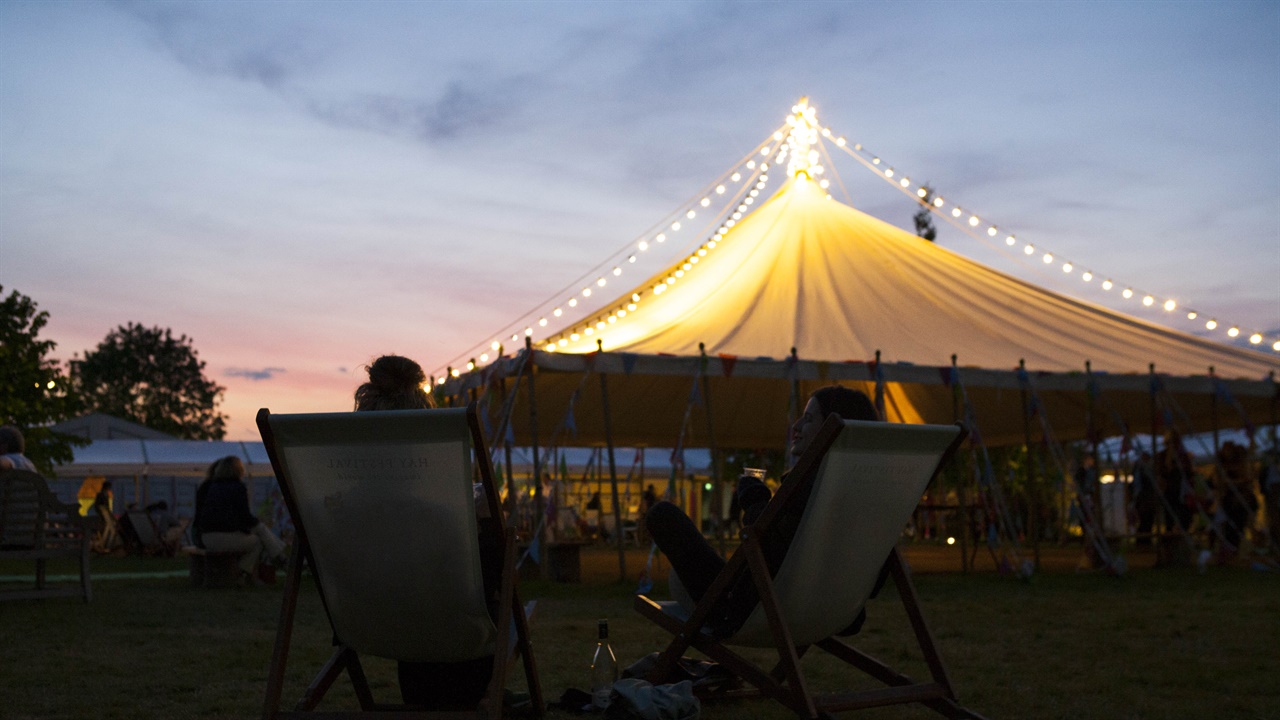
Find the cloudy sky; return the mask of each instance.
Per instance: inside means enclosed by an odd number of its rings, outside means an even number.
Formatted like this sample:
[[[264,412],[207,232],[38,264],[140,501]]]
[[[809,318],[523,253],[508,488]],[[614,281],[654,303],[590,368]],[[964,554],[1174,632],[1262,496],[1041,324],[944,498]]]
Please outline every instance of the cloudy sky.
[[[1098,273],[1280,340],[1280,5],[1268,2],[867,3],[207,2],[0,2],[0,286],[29,295],[52,316],[47,331],[63,360],[93,347],[113,328],[131,321],[190,335],[211,377],[225,387],[231,439],[254,439],[253,412],[347,410],[364,364],[383,352],[406,353],[432,371],[457,362],[675,212],[777,128],[799,96],[809,95],[823,123],[992,222]],[[984,263],[1100,304],[1127,307],[1111,296],[942,225],[939,243]],[[834,164],[854,206],[910,229],[912,203],[852,160]],[[1178,314],[1136,311],[1186,331],[1206,332]]]

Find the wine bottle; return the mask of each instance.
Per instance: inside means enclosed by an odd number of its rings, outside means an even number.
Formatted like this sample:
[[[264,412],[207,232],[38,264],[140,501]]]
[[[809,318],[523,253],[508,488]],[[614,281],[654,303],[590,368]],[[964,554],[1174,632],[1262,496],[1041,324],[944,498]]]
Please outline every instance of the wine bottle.
[[[618,680],[618,666],[616,658],[610,646],[608,638],[608,619],[600,619],[598,625],[598,640],[591,665],[590,682],[593,710],[602,711],[608,707],[610,703],[613,683]]]

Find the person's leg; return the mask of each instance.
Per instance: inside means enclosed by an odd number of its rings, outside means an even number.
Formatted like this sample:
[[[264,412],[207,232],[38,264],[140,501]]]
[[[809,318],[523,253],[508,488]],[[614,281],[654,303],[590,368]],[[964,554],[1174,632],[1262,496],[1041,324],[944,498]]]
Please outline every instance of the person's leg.
[[[256,536],[268,558],[275,562],[282,564],[287,558],[285,551],[286,545],[271,530],[265,523],[259,522],[254,528],[252,532]]]
[[[202,533],[202,541],[206,550],[213,552],[240,552],[239,567],[243,572],[252,577],[256,570],[261,552],[262,546],[260,539],[254,534],[231,532]]]
[[[655,504],[645,516],[646,529],[658,547],[668,558],[672,567],[690,595],[696,601],[700,600],[725,564],[725,560],[713,549],[691,519],[676,505],[665,501]]]

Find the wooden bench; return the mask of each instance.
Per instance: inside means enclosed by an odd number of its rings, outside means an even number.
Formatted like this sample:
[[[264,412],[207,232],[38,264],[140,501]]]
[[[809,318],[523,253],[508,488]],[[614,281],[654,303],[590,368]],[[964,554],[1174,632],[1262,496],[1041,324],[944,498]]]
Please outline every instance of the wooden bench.
[[[189,570],[192,586],[210,589],[236,587],[240,582],[239,560],[243,552],[212,552],[196,546],[184,546],[181,552],[189,557]]]
[[[91,601],[91,587],[89,566],[91,531],[88,519],[80,515],[79,506],[58,501],[40,474],[21,470],[0,471],[0,558],[35,560],[35,589],[0,591],[0,600],[74,596],[83,596],[85,602]],[[80,587],[50,586],[46,585],[46,568],[49,558],[78,558],[80,570]]]

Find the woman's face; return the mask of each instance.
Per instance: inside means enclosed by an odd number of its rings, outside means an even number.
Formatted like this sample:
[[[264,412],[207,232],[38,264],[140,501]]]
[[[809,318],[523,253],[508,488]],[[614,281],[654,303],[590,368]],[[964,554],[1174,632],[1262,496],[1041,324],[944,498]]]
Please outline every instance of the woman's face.
[[[791,429],[791,454],[796,457],[800,456],[807,448],[817,434],[825,419],[818,403],[815,399],[810,398],[806,405],[802,414],[793,425]]]

